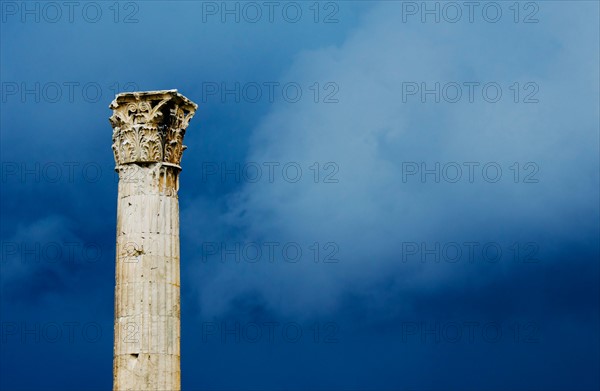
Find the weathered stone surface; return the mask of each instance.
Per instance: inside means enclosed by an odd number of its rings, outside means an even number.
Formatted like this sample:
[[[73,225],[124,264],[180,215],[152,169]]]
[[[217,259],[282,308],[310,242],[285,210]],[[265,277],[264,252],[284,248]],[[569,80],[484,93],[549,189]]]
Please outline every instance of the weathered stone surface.
[[[118,197],[114,341],[113,390],[180,390],[180,274],[178,182],[185,130],[197,106],[175,90],[119,94],[109,107],[114,110],[110,121],[113,127],[113,149],[119,180]]]

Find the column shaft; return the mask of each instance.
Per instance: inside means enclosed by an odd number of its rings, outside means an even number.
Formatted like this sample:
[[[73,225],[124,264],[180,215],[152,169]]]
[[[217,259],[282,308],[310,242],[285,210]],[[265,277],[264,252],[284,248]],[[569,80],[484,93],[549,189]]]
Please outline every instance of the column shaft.
[[[129,164],[119,169],[119,183],[117,233],[117,249],[115,305],[114,390],[180,390],[180,281],[179,258],[179,213],[176,189],[178,169],[158,163],[145,165]]]

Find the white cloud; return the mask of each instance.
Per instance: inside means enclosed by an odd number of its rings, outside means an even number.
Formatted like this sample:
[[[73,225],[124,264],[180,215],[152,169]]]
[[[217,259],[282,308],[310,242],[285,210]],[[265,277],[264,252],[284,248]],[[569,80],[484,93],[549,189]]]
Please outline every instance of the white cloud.
[[[301,84],[334,82],[339,86],[338,103],[313,103],[312,96],[294,104],[277,104],[253,133],[247,162],[299,162],[305,177],[296,184],[280,180],[245,185],[230,201],[229,210],[218,223],[242,229],[242,242],[262,241],[299,242],[306,251],[310,243],[332,241],[339,245],[339,264],[313,263],[309,251],[300,263],[219,263],[202,282],[202,307],[209,315],[223,311],[236,295],[256,289],[273,309],[289,314],[325,313],[335,309],[346,290],[369,296],[369,288],[391,278],[403,289],[426,289],[459,281],[461,274],[476,271],[454,265],[401,263],[401,241],[497,241],[542,240],[566,238],[576,240],[589,228],[588,222],[570,222],[570,217],[597,214],[598,37],[590,26],[597,22],[597,5],[587,4],[576,9],[562,4],[545,4],[539,25],[442,24],[438,25],[402,24],[399,20],[400,3],[388,2],[375,7],[358,30],[351,34],[343,45],[299,54],[282,80],[294,80]],[[503,100],[493,105],[478,97],[475,103],[420,103],[417,98],[402,103],[402,82],[429,82],[496,81],[503,89]],[[402,162],[498,162],[504,171],[500,183],[487,183],[479,174],[474,183],[420,183],[415,179],[402,183]],[[514,162],[535,162],[540,169],[537,184],[515,184],[509,167]],[[529,80],[539,85],[538,104],[514,104],[509,86],[518,81],[522,87]],[[313,183],[309,167],[313,162],[334,162],[339,168],[338,183]],[[198,274],[206,273],[206,267],[198,262]],[[501,272],[506,265],[488,271]]]

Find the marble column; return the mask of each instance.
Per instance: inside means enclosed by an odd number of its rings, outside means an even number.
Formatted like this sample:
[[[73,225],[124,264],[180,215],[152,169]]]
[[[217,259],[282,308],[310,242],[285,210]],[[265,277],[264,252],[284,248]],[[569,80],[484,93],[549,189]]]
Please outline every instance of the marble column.
[[[180,390],[180,259],[178,190],[181,157],[184,149],[183,136],[198,106],[174,90],[125,93],[117,95],[110,107],[113,111],[110,121],[113,128],[113,149],[117,172],[119,176],[117,218],[115,309],[114,331],[113,391],[135,390]]]

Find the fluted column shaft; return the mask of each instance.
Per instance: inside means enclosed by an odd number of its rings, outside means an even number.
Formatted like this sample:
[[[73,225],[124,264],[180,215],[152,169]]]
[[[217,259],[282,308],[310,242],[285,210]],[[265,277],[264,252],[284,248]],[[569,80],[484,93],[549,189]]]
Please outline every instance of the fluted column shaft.
[[[116,267],[114,373],[115,390],[180,390],[180,288],[179,251],[179,215],[177,194],[169,183],[178,175],[175,168],[155,163],[147,166],[130,165],[119,168],[119,185],[117,231],[117,260]]]

